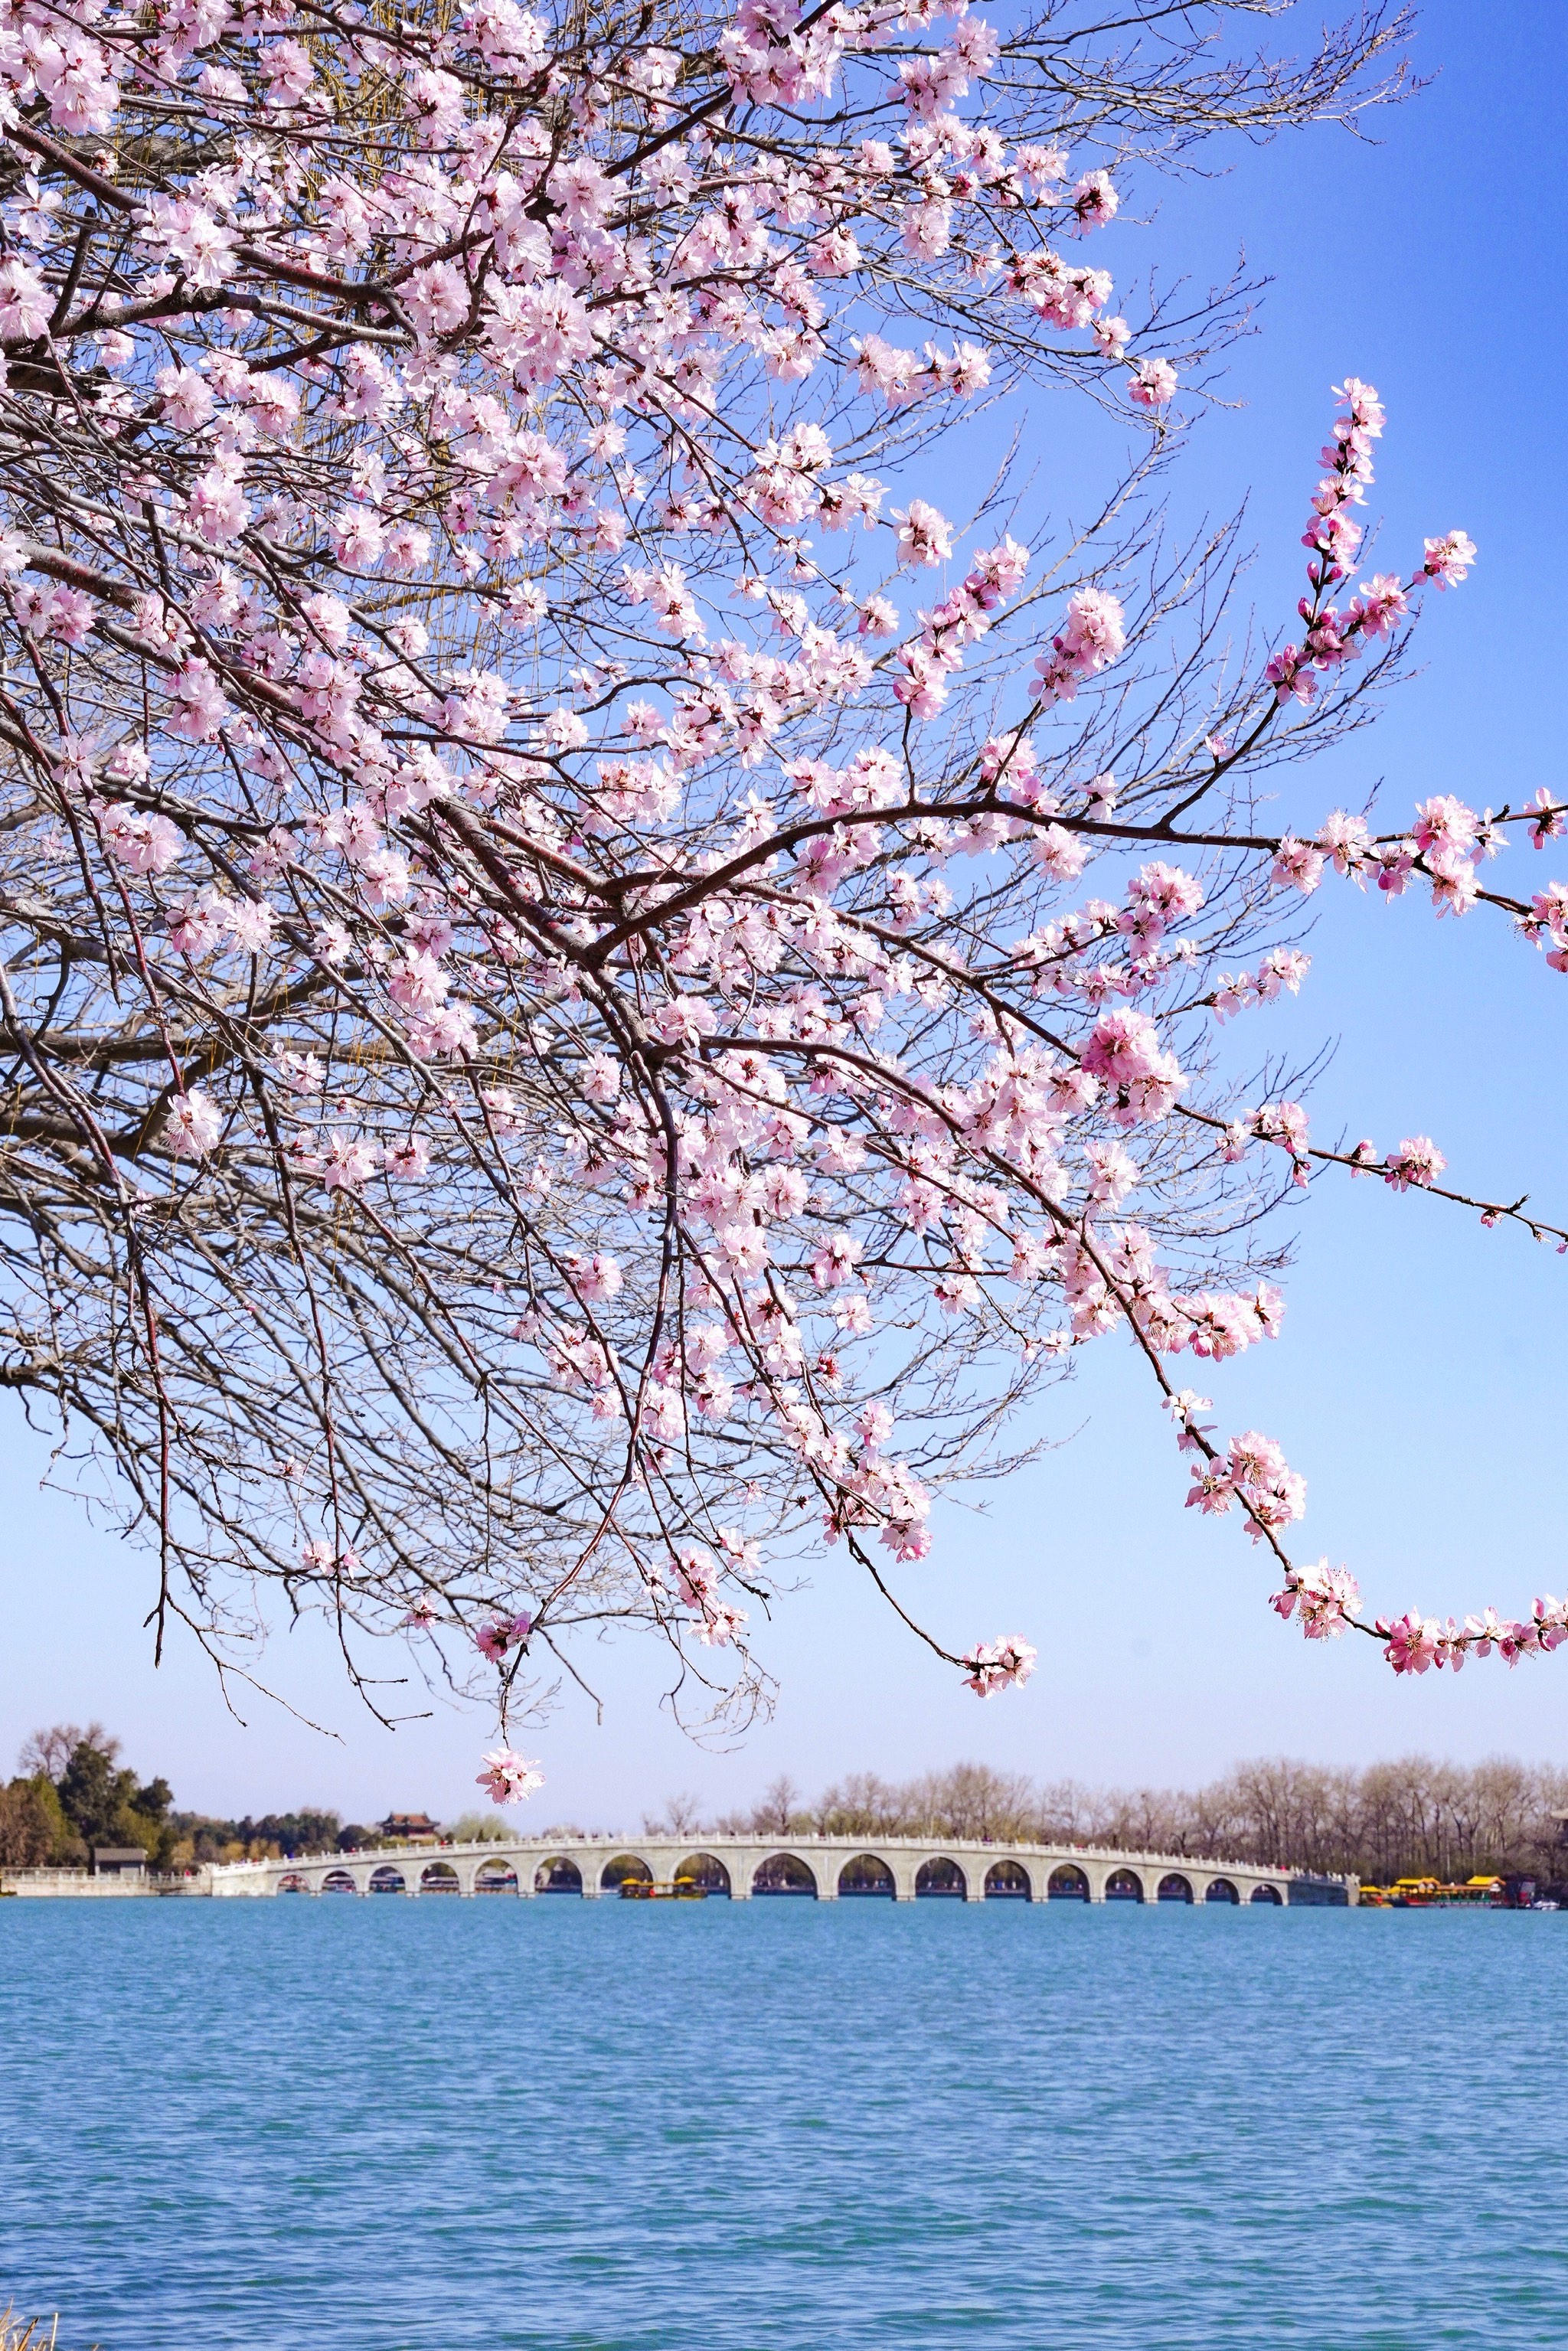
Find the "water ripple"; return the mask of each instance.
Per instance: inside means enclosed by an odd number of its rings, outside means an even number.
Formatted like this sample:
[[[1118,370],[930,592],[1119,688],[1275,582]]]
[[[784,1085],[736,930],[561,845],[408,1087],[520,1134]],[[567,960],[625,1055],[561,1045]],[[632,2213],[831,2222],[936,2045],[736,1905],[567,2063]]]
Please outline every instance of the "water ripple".
[[[0,1910],[0,2303],[62,2310],[62,2341],[121,2351],[1412,2351],[1412,2346],[1562,2346],[1568,2262],[1558,2231],[1568,2134],[1554,2034],[1568,1988],[1568,1917],[810,1902],[664,1906],[490,1901],[8,1902]]]

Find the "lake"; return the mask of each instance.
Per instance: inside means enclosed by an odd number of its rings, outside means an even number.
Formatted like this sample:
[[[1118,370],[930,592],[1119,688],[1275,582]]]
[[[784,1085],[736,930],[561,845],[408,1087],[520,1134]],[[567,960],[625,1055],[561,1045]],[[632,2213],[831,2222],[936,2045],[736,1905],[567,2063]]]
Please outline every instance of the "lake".
[[[1568,2149],[1568,1916],[768,1900],[657,1905],[555,1900],[8,1901],[0,1905],[0,2303],[60,2312],[63,2351],[1098,2351],[1098,2347],[1562,2346],[1568,2338],[1568,2259],[1562,2231]]]

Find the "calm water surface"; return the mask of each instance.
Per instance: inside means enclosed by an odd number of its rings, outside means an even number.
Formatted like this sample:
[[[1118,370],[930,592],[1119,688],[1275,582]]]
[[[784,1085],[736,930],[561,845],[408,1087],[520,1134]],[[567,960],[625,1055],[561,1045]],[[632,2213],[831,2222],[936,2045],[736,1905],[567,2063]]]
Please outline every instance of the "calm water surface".
[[[0,1907],[0,2301],[61,2311],[70,2351],[903,2351],[1119,2346],[1553,2346],[1567,2345],[1568,1917],[769,1901],[666,1906],[493,1901],[7,1902]]]

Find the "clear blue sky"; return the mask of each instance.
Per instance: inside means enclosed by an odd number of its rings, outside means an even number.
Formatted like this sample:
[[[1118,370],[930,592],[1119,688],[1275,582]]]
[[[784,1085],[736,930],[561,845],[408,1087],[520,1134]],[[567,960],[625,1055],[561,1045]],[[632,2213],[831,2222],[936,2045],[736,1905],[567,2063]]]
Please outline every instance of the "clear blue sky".
[[[1375,730],[1291,787],[1308,817],[1383,783],[1391,810],[1437,789],[1495,804],[1547,782],[1562,792],[1564,484],[1561,380],[1568,14],[1558,0],[1432,0],[1416,50],[1435,85],[1379,125],[1379,145],[1319,133],[1243,156],[1225,180],[1164,193],[1149,251],[1218,277],[1239,250],[1274,283],[1228,383],[1242,406],[1207,423],[1179,493],[1186,509],[1249,500],[1260,607],[1284,617],[1297,594],[1298,532],[1333,383],[1350,371],[1376,383],[1390,410],[1379,465],[1387,559],[1459,523],[1482,550],[1469,586],[1433,609],[1424,670]],[[602,1728],[575,1695],[526,1744],[549,1773],[534,1817],[627,1825],[676,1788],[737,1805],[784,1768],[809,1787],[856,1766],[900,1773],[971,1755],[1045,1776],[1155,1783],[1194,1779],[1264,1750],[1353,1762],[1418,1747],[1462,1760],[1498,1750],[1568,1761],[1568,1656],[1397,1685],[1365,1641],[1309,1646],[1267,1610],[1268,1572],[1235,1527],[1182,1513],[1185,1474],[1133,1364],[1107,1340],[1047,1410],[1062,1447],[977,1516],[949,1509],[915,1596],[953,1638],[1019,1628],[1040,1642],[1043,1665],[1028,1689],[981,1705],[897,1630],[833,1553],[782,1615],[768,1651],[784,1684],[776,1720],[727,1754],[692,1746],[659,1709],[658,1660],[628,1641],[589,1661],[607,1703]],[[1302,1214],[1284,1340],[1214,1376],[1220,1423],[1277,1434],[1311,1489],[1298,1550],[1351,1562],[1375,1608],[1517,1608],[1568,1583],[1563,1447],[1568,1261],[1425,1200],[1320,1182]],[[141,1622],[151,1589],[148,1562],[37,1487],[46,1452],[5,1407],[9,1531],[1,1560],[0,1769],[36,1722],[99,1716],[139,1767],[168,1774],[182,1802],[225,1813],[325,1801],[359,1818],[415,1805],[448,1814],[467,1804],[487,1722],[434,1700],[434,1718],[388,1735],[356,1708],[319,1635],[279,1638],[268,1664],[277,1685],[330,1739],[242,1690],[234,1719],[202,1659],[180,1641],[156,1675]],[[1326,890],[1301,1001],[1249,1016],[1259,1048],[1339,1043],[1312,1105],[1319,1132],[1435,1135],[1465,1189],[1530,1191],[1543,1212],[1568,1218],[1568,986],[1489,918],[1437,925],[1415,896],[1391,906]],[[1568,847],[1509,852],[1517,880],[1568,872]],[[1130,1643],[1112,1632],[1133,1595],[1144,1627]],[[1093,1499],[1111,1480],[1124,1504],[1113,1525]]]

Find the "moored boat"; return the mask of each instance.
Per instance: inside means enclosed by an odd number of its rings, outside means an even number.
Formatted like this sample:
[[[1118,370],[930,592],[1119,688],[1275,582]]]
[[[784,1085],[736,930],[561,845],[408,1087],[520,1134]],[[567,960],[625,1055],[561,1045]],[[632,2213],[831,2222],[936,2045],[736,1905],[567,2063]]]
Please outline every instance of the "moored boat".
[[[1500,1877],[1478,1875],[1462,1883],[1447,1883],[1433,1876],[1402,1877],[1387,1887],[1363,1885],[1358,1896],[1364,1906],[1408,1908],[1442,1907],[1506,1907],[1506,1884]]]

